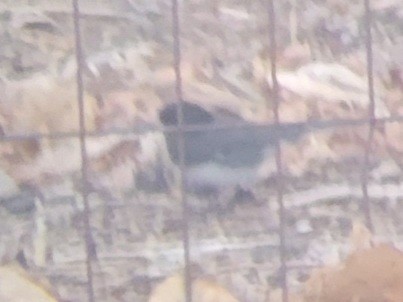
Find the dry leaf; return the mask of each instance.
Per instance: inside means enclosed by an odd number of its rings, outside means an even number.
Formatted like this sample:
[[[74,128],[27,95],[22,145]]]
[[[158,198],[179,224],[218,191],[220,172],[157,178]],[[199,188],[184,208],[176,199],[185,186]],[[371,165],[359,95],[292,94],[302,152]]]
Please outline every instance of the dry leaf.
[[[331,103],[347,105],[352,112],[357,106],[362,111],[366,113],[369,102],[366,78],[358,75],[345,66],[334,63],[329,63],[317,62],[309,64],[303,66],[296,71],[279,71],[277,75],[278,81],[282,88],[295,94],[309,101],[323,102],[327,104]],[[376,91],[376,107],[375,109],[377,117],[385,117],[391,115],[383,101],[383,88],[380,84],[375,87]],[[268,83],[272,84],[271,76],[268,76]]]
[[[45,289],[43,285],[39,284],[22,269],[16,266],[9,265],[0,267],[0,301],[15,302],[29,302],[33,301],[38,302],[57,302],[57,301],[48,290]]]
[[[368,249],[370,248],[372,243],[373,237],[373,235],[363,223],[359,221],[353,221],[352,231],[350,235],[350,246],[352,251],[358,251]]]
[[[59,83],[55,78],[50,75],[45,74],[19,81],[12,81],[6,82],[4,89],[0,98],[0,119],[3,130],[6,134],[27,133],[34,133],[39,132],[47,134],[58,132],[70,132],[79,130],[79,115],[75,82]],[[85,95],[85,115],[86,127],[89,132],[95,130],[95,126],[98,109],[95,99]]]
[[[338,302],[342,302],[363,301],[368,302],[391,301],[403,301],[403,293],[401,289],[401,285],[403,281],[403,253],[392,247],[387,245],[380,245],[370,249],[356,251],[351,255],[341,264],[335,267],[327,267],[314,271],[310,278],[306,283],[304,287],[304,293],[305,301]]]

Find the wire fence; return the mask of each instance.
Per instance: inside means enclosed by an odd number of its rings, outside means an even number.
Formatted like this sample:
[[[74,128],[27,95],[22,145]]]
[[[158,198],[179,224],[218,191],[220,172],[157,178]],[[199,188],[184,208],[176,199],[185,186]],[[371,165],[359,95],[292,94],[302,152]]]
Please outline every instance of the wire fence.
[[[191,240],[189,230],[189,208],[185,186],[185,176],[186,168],[184,160],[185,149],[184,138],[185,131],[213,131],[220,128],[249,127],[258,127],[247,123],[216,126],[192,126],[184,125],[182,108],[183,88],[181,69],[182,58],[181,49],[181,42],[180,1],[172,0],[173,48],[175,79],[175,88],[176,96],[179,101],[179,127],[151,128],[142,128],[123,130],[114,130],[102,132],[88,132],[85,126],[83,70],[85,65],[85,56],[83,51],[80,22],[81,17],[79,6],[79,0],[72,0],[74,23],[75,46],[77,65],[77,85],[79,113],[79,133],[63,133],[41,134],[35,133],[20,135],[5,135],[0,138],[3,141],[14,141],[32,139],[42,139],[46,138],[59,139],[74,137],[79,137],[81,153],[82,196],[84,203],[84,209],[82,215],[85,230],[84,235],[86,246],[86,268],[88,301],[94,302],[95,298],[93,282],[93,265],[97,258],[96,248],[91,230],[91,216],[88,196],[89,192],[88,167],[88,160],[86,144],[86,138],[93,136],[122,135],[138,135],[148,131],[177,131],[181,137],[179,141],[181,178],[180,183],[180,198],[183,206],[182,217],[183,244],[185,269],[186,291],[186,301],[191,302],[192,298],[191,292],[190,261]],[[364,152],[364,159],[361,169],[362,203],[361,207],[368,229],[375,231],[371,217],[371,205],[368,188],[369,163],[375,128],[377,124],[403,120],[402,116],[395,116],[377,119],[375,115],[374,76],[373,65],[372,12],[369,0],[363,0],[362,6],[365,17],[365,41],[369,105],[367,118],[359,119],[340,119],[327,122],[335,127],[341,127],[347,125],[369,125],[369,129]],[[286,264],[286,234],[285,227],[287,212],[283,200],[284,193],[283,160],[280,140],[278,140],[275,158],[278,178],[277,187],[277,201],[279,208],[279,235],[280,278],[284,302],[288,301],[288,271],[293,268]],[[273,102],[274,124],[278,126],[282,124],[279,113],[279,84],[277,78],[276,13],[274,0],[266,0],[268,22],[267,35],[270,47],[268,51],[270,59],[273,94],[266,102]],[[306,124],[315,124],[319,121],[307,121]]]

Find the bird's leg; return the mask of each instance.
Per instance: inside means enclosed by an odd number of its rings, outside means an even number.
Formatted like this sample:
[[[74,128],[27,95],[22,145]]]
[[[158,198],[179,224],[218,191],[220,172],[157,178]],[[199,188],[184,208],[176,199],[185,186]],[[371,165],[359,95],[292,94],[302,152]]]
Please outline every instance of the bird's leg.
[[[214,229],[219,237],[225,237],[225,232],[219,219],[225,215],[227,211],[227,207],[225,203],[221,198],[220,200],[220,192],[221,191],[217,190],[216,191],[208,196],[209,200],[209,208],[206,214],[206,223],[208,227]]]

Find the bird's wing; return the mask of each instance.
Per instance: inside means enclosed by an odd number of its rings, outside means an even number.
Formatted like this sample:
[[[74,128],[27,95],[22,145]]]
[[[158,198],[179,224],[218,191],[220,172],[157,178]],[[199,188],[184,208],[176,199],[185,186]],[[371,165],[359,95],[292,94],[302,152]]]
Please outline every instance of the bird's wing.
[[[247,166],[254,166],[260,163],[263,159],[264,154],[267,147],[275,144],[276,137],[274,133],[267,132],[262,129],[252,129],[230,129],[215,131],[217,132],[206,133],[204,141],[209,147],[211,157],[210,160],[229,167],[236,168]]]
[[[261,163],[266,153],[274,149],[279,139],[291,142],[295,141],[304,133],[306,129],[300,125],[294,125],[276,126],[272,126],[219,130],[215,132],[207,133],[202,137],[205,145],[205,149],[209,151],[210,160],[226,166],[235,168],[247,166],[254,166]]]

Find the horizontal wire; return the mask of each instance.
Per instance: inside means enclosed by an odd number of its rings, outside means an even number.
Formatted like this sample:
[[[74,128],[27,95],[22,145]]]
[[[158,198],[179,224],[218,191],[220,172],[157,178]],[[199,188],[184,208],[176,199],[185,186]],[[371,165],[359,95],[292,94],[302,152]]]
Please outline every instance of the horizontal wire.
[[[357,126],[370,125],[373,119],[369,118],[364,118],[360,119],[345,119],[311,120],[300,122],[282,122],[277,125],[276,123],[272,122],[259,124],[251,122],[219,123],[199,125],[183,125],[182,131],[187,132],[224,130],[243,129],[255,129],[267,127],[271,127],[304,126],[313,129],[340,128],[350,126]],[[165,133],[170,132],[178,132],[178,126],[167,126],[163,127],[159,126],[137,126],[132,129],[114,129],[98,131],[90,131],[86,132],[86,137],[101,137],[117,135],[124,136],[140,135],[152,132],[161,132]],[[69,131],[71,132],[34,133],[36,132],[21,134],[9,134],[0,136],[0,141],[16,141],[38,139],[60,139],[79,138],[80,132]],[[379,124],[395,122],[403,122],[403,116],[390,116],[392,117],[379,118],[375,119],[376,123]]]

